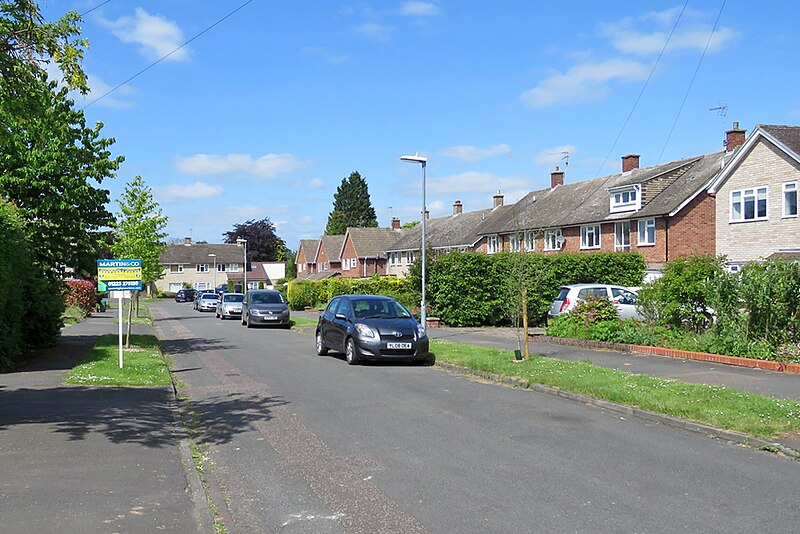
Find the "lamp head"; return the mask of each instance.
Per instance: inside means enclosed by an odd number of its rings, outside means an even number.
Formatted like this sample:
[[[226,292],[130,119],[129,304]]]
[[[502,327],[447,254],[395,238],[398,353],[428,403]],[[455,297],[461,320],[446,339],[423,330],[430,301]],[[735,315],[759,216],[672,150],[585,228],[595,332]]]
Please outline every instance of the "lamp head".
[[[427,157],[418,155],[420,154],[413,155],[409,155],[401,156],[401,161],[416,163],[426,164],[427,160]]]

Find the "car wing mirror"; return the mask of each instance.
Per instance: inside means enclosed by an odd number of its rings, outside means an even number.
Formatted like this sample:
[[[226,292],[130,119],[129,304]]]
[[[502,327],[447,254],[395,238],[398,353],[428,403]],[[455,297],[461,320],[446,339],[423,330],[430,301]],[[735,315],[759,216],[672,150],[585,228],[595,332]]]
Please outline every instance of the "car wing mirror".
[[[335,313],[335,318],[341,320],[345,320],[345,321],[349,320],[347,316],[343,314],[339,313]]]

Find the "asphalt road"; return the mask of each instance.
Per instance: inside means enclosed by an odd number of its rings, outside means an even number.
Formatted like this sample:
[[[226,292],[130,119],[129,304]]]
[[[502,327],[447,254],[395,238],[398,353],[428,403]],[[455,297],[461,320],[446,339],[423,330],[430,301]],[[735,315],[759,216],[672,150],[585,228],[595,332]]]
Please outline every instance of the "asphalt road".
[[[613,413],[549,395],[483,383],[429,367],[377,364],[352,367],[336,356],[318,357],[314,353],[312,336],[294,331],[244,328],[238,321],[222,321],[192,310],[189,304],[161,302],[150,306],[160,334],[200,418],[221,485],[230,502],[230,532],[430,532],[434,533],[611,532],[798,532],[800,506],[797,496],[800,462]]]

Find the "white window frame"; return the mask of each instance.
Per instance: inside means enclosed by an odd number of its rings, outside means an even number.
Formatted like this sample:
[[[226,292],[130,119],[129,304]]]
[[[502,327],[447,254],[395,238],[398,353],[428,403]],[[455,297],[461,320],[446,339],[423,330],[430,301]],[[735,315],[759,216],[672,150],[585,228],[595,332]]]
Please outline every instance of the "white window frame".
[[[199,273],[208,273],[209,271],[209,264],[197,264],[196,267],[196,272]]]
[[[184,265],[182,264],[172,264],[174,265],[170,265],[169,272],[172,274],[179,274],[184,272]]]
[[[562,246],[559,246],[558,241],[559,237],[563,239],[563,234],[562,229],[558,228],[559,229],[550,229],[545,231],[544,236],[544,251],[554,251],[561,250]]]
[[[407,264],[410,265],[414,263],[415,259],[415,252],[413,251],[408,251],[407,254],[406,258],[407,260]]]
[[[517,253],[521,251],[521,243],[520,234],[513,233],[509,235],[509,248],[510,252]]]
[[[526,231],[524,234],[524,246],[526,252],[535,252],[535,231]]]
[[[222,263],[218,263],[217,266],[217,271],[220,272],[225,272],[227,267],[226,268],[226,264]]]
[[[768,220],[768,186],[759,186],[750,188],[735,190],[731,191],[730,196],[730,222],[746,222],[763,221]],[[753,202],[753,217],[747,219],[745,212],[748,202]],[[759,215],[759,203],[761,194],[763,194],[764,207],[763,211],[763,215]],[[738,206],[738,216],[734,215]]]
[[[652,219],[644,219],[638,220],[637,241],[637,246],[654,246],[656,239],[656,228],[655,219],[651,218]],[[646,238],[652,234],[652,240]]]
[[[499,250],[499,235],[493,235],[491,236],[487,236],[487,254],[496,254]]]
[[[357,269],[358,267],[358,261],[356,257],[350,259],[351,267],[351,269]]]
[[[228,264],[228,271],[231,272],[238,272],[239,270],[239,264],[237,263],[231,263],[233,264]]]
[[[395,252],[390,252],[389,255],[389,263],[392,267],[397,265],[397,253]]]
[[[630,238],[631,228],[630,221],[621,221],[615,222],[614,229],[614,238],[615,242],[614,249],[616,251],[630,251],[631,247],[631,242]],[[620,237],[624,238],[620,243]],[[627,225],[627,232],[624,230]],[[627,237],[627,242],[625,242],[625,237]]]
[[[785,218],[798,218],[798,182],[794,181],[792,182],[786,182],[782,184],[782,195],[783,199],[782,216]],[[793,200],[789,199],[793,196]]]
[[[640,185],[636,184],[634,186],[610,192],[610,213],[616,213],[630,211],[636,211],[640,209],[641,205]]]
[[[323,262],[323,271],[328,271],[329,269],[328,270],[329,265],[328,262]]]
[[[350,270],[349,259],[350,258],[344,258],[342,262],[342,269],[346,271],[346,270]]]
[[[595,224],[593,225],[581,225],[581,231],[580,248],[587,250],[601,249],[601,236],[602,230],[600,224]]]

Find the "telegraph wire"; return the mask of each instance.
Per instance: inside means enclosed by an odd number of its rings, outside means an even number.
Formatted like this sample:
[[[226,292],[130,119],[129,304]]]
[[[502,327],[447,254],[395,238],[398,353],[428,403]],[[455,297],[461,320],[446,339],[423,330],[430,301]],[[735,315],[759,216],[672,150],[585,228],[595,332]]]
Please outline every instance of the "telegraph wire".
[[[99,4],[80,14],[81,18],[82,17],[103,6],[110,2],[112,0],[105,0],[105,1]]]
[[[112,93],[157,65],[161,62],[180,50],[224,21],[254,1],[255,0],[247,0],[236,8],[174,49],[153,62],[133,75],[82,107],[81,110],[84,110]]]

